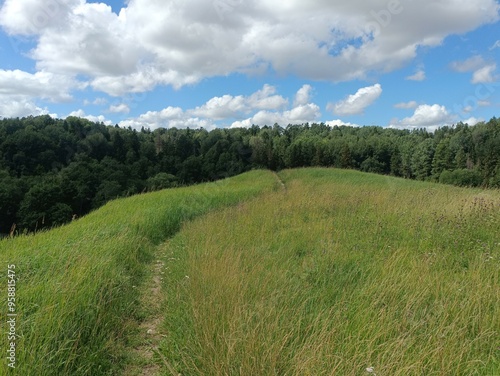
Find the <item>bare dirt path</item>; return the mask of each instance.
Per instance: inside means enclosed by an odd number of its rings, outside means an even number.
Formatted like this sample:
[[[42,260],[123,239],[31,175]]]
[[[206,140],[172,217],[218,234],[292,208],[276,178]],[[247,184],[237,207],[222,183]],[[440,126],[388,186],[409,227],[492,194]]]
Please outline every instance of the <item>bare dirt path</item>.
[[[160,342],[167,334],[162,331],[161,326],[163,318],[161,308],[165,300],[162,290],[163,275],[165,272],[165,261],[167,258],[165,251],[167,248],[166,242],[157,247],[155,254],[155,262],[151,264],[151,275],[140,288],[142,292],[140,300],[141,307],[143,307],[145,317],[139,326],[139,333],[133,340],[134,345],[131,356],[131,361],[124,372],[123,376],[158,376],[168,374],[174,376],[180,376],[168,362],[158,349]],[[286,193],[287,189],[284,183],[276,172],[273,173],[283,191]]]
[[[161,326],[162,320],[161,309],[164,298],[162,292],[162,283],[165,266],[164,260],[166,256],[164,255],[165,243],[157,248],[155,256],[156,261],[151,264],[151,275],[141,288],[143,292],[140,301],[143,308],[145,316],[139,327],[139,332],[133,341],[135,344],[133,350],[131,363],[124,372],[124,376],[159,376],[161,372],[166,370],[172,375],[178,375],[158,350],[159,343],[166,334],[162,332]]]

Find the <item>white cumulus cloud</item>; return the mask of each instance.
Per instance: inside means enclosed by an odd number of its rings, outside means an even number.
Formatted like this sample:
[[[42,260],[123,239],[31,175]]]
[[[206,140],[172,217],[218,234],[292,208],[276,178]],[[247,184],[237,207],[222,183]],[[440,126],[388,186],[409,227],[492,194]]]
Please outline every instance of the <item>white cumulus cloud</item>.
[[[471,83],[475,84],[482,83],[490,83],[495,81],[499,78],[494,75],[497,67],[496,63],[486,62],[480,55],[476,55],[463,61],[456,61],[451,63],[450,67],[454,70],[461,73],[473,72]]]
[[[247,127],[254,125],[262,126],[267,125],[271,126],[277,123],[283,126],[290,124],[300,124],[309,123],[317,121],[321,115],[320,108],[315,104],[309,103],[304,105],[300,105],[289,110],[281,112],[279,111],[269,111],[263,110],[258,112],[251,117],[246,119],[233,122],[231,126],[232,128]]]
[[[107,119],[102,115],[90,115],[86,114],[84,110],[80,109],[79,110],[73,111],[67,116],[73,116],[86,119],[92,122],[104,123],[106,125],[113,125],[113,122]]]
[[[391,127],[402,128],[424,128],[435,129],[441,126],[450,124],[453,120],[453,118],[448,111],[445,106],[439,105],[438,104],[430,105],[425,104],[417,107],[411,117],[408,117],[398,121],[398,120],[392,122]]]
[[[247,97],[241,95],[237,96],[233,96],[227,94],[220,97],[213,97],[203,105],[189,111],[193,115],[208,118],[214,120],[220,120],[230,118],[236,118],[256,110],[277,110],[283,108],[288,104],[288,100],[280,95],[276,94],[276,87],[266,84],[259,90]]]
[[[24,95],[30,97],[45,99],[52,101],[67,101],[72,99],[70,92],[70,88],[75,85],[73,80],[63,75],[58,75],[44,71],[40,71],[33,74],[19,70],[4,70],[0,69],[0,96]]]
[[[146,113],[142,114],[138,117],[124,120],[119,123],[119,126],[124,127],[130,127],[136,129],[140,129],[141,127],[148,128],[152,130],[159,128],[173,128],[171,127],[185,128],[189,127],[194,128],[204,127],[207,128],[207,121],[200,121],[199,124],[194,124],[195,118],[191,118],[187,115],[185,113],[182,108],[169,106],[159,111],[149,111]]]
[[[123,127],[131,127],[137,129],[143,127],[151,129],[176,127],[181,128],[197,128],[202,127],[208,129],[214,129],[217,125],[239,127],[247,127],[253,124],[260,125],[265,125],[312,122],[317,120],[321,115],[319,106],[313,103],[305,103],[289,108],[289,100],[277,93],[277,88],[266,83],[262,88],[247,96],[241,95],[234,96],[228,94],[211,98],[203,105],[193,108],[184,109],[170,106],[160,111],[150,111],[137,117],[121,121],[119,125]]]
[[[295,96],[294,105],[298,106],[299,105],[303,105],[309,103],[311,98],[312,93],[312,89],[313,89],[311,85],[305,84],[298,90]]]
[[[80,0],[48,0],[44,1],[36,0],[5,0],[0,11],[0,24],[10,33],[20,35],[34,35],[41,34],[47,29],[63,25],[69,21],[68,19],[72,8],[76,7],[80,2]]]
[[[110,106],[108,110],[109,112],[114,113],[129,113],[130,111],[130,110],[129,106],[123,103],[119,104]]]
[[[467,124],[471,126],[473,126],[481,122],[484,122],[484,119],[481,118],[471,117],[470,118],[462,120],[461,121],[462,123]]]
[[[262,89],[254,93],[247,99],[248,105],[251,109],[276,110],[281,108],[287,105],[288,101],[280,95],[276,95],[276,87],[275,87],[266,83]]]
[[[360,127],[360,125],[353,123],[343,121],[340,119],[336,119],[334,120],[333,120],[325,122],[325,124],[331,127],[338,126],[345,126],[356,127]]]
[[[220,120],[237,116],[242,112],[246,112],[248,108],[246,101],[244,97],[240,95],[235,97],[231,95],[225,95],[221,97],[215,97],[206,102],[204,105],[196,108],[192,111],[194,115],[206,117],[216,120]]]
[[[34,37],[35,45],[29,56],[36,61],[36,70],[71,77],[86,77],[94,90],[115,96],[152,90],[159,85],[170,85],[176,88],[199,82],[208,77],[260,71],[270,69],[281,75],[291,74],[306,79],[337,82],[364,78],[371,72],[390,72],[413,61],[419,47],[435,47],[449,35],[462,34],[498,20],[499,4],[494,0],[430,0],[399,2],[397,7],[385,0],[359,1],[292,0],[280,3],[257,0],[252,1],[158,0],[128,0],[117,14],[106,4],[84,0],[4,0],[0,8],[0,26],[11,35],[28,35]],[[304,99],[298,99],[297,105],[306,103]]]
[[[349,96],[345,99],[336,103],[328,103],[327,109],[332,111],[336,114],[341,116],[361,114],[367,107],[371,105],[379,98],[382,93],[382,88],[380,84],[375,84],[375,85],[359,89],[355,94]]]
[[[38,115],[49,114],[49,110],[45,107],[41,107],[37,103],[41,100],[52,102],[67,102],[72,100],[71,87],[84,88],[84,83],[76,85],[72,78],[62,75],[57,75],[49,72],[41,71],[34,73],[30,73],[19,70],[6,70],[0,69],[0,117],[20,117],[32,115]]]
[[[47,108],[43,108],[39,107],[36,103],[26,96],[21,96],[17,95],[15,96],[0,96],[0,118],[8,118],[23,117],[31,115],[35,116],[40,115],[44,115],[49,114],[49,110]]]
[[[494,73],[496,70],[496,64],[489,64],[477,70],[473,73],[473,76],[471,82],[475,84],[480,83],[489,83],[497,81],[496,80],[496,76],[495,78]]]

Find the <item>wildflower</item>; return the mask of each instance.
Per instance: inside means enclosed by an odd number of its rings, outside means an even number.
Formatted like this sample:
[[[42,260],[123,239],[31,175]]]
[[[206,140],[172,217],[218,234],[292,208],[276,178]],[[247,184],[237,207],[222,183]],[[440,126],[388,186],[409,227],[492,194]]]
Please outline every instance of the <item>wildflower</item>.
[[[369,367],[365,369],[367,370],[366,371],[369,373],[374,373],[374,368],[373,367]]]

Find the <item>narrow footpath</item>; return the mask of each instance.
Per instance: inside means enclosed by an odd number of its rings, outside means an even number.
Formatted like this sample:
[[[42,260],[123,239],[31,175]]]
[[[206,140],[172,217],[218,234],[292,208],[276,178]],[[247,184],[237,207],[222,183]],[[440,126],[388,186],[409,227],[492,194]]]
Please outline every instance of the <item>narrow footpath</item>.
[[[165,273],[165,255],[166,244],[164,243],[157,247],[155,254],[155,262],[151,264],[151,274],[142,287],[143,292],[140,299],[141,305],[144,309],[145,318],[141,323],[139,327],[139,332],[133,340],[133,342],[138,344],[134,347],[131,362],[125,371],[123,376],[153,376],[164,375],[165,370],[173,376],[179,376],[163,356],[158,349],[159,344],[161,340],[167,334],[162,332],[161,325],[163,319],[161,310],[164,300],[162,289],[163,274]]]
[[[162,307],[165,302],[165,297],[162,293],[163,276],[166,271],[165,263],[168,257],[166,251],[168,247],[168,241],[156,247],[154,258],[155,262],[150,265],[150,275],[144,282],[142,286],[138,286],[141,290],[140,304],[144,311],[144,319],[139,326],[139,333],[131,340],[135,345],[133,348],[130,361],[123,375],[126,376],[158,376],[168,374],[175,376],[180,376],[168,362],[167,360],[158,349],[161,341],[167,334],[163,332],[161,326],[163,318],[162,313]],[[287,189],[284,183],[276,172],[274,172],[275,177],[281,188],[286,194]]]

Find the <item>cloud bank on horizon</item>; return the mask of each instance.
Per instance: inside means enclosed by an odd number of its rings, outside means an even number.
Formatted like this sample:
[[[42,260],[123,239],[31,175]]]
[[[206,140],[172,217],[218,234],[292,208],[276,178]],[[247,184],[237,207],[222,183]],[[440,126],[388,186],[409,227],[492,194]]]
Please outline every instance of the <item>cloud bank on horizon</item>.
[[[94,2],[83,0],[5,0],[0,9],[0,25],[2,29],[0,69],[0,117],[10,117],[43,114],[76,115],[94,120],[134,127],[230,127],[315,122],[353,125],[357,122],[398,127],[435,127],[459,121],[477,122],[487,108],[493,114],[497,104],[499,78],[496,61],[499,55],[500,43],[490,31],[481,32],[482,28],[498,28],[500,6],[495,0],[472,0],[467,2],[455,0],[375,0],[369,1],[312,0],[307,2],[295,0],[272,4],[261,0],[141,0]],[[452,77],[461,77],[461,93],[452,102],[443,104],[435,94],[437,86],[442,92],[443,101],[449,96],[448,91],[458,92]],[[242,76],[260,83],[251,93],[238,86]],[[412,111],[399,119],[386,115],[391,111]],[[181,105],[173,104],[176,95],[187,97]],[[477,41],[487,34],[491,40],[481,46]],[[189,100],[191,93],[199,87],[201,94]],[[164,88],[170,88],[169,95],[163,97]],[[452,44],[446,39],[458,35]],[[454,49],[460,53],[446,53]],[[449,76],[450,81],[439,82]]]

